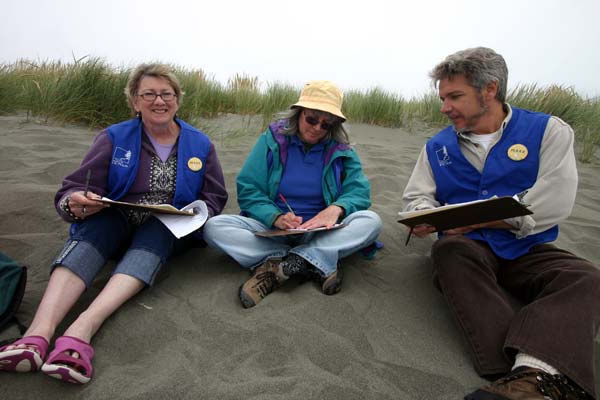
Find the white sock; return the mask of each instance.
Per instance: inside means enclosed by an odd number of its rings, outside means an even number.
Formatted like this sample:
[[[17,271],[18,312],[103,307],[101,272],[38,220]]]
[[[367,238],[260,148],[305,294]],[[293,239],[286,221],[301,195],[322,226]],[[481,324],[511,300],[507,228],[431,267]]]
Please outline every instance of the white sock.
[[[527,367],[539,369],[550,374],[555,375],[561,373],[557,369],[545,362],[527,354],[519,352],[516,356],[515,363],[511,370],[513,370],[519,367],[523,366],[527,366]]]

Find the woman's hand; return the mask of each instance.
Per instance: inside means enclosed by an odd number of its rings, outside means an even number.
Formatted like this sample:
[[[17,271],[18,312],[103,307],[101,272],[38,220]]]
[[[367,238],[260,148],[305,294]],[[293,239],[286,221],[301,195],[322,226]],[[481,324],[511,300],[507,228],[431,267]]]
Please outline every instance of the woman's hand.
[[[77,217],[83,219],[100,211],[104,208],[108,206],[102,203],[92,200],[95,198],[100,198],[102,197],[92,192],[88,192],[86,197],[83,191],[78,191],[70,194],[68,201],[68,206],[71,212]]]
[[[296,215],[289,211],[288,213],[278,216],[273,224],[275,227],[282,230],[298,228],[302,222],[302,217]]]
[[[338,219],[342,216],[344,212],[343,208],[336,205],[330,205],[312,218],[301,225],[297,228],[307,229],[311,229],[315,228],[324,227],[330,228],[332,226],[337,223]]]

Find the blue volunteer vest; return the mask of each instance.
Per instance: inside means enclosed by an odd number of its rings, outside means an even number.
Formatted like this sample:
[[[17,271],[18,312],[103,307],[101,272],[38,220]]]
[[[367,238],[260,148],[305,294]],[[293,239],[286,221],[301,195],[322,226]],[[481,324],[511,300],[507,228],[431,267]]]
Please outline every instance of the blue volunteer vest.
[[[202,188],[207,156],[210,150],[211,142],[205,134],[181,120],[175,119],[181,128],[178,141],[177,170],[175,193],[173,199],[173,205],[177,208],[181,208],[197,199]],[[142,121],[136,118],[108,127],[107,132],[112,143],[112,156],[108,178],[108,197],[114,200],[120,199],[127,193],[137,176],[142,145]]]
[[[460,149],[457,135],[451,125],[430,139],[426,145],[427,154],[436,184],[436,200],[441,204],[451,204],[488,198],[494,196],[512,196],[532,187],[537,179],[539,167],[539,154],[542,140],[550,115],[513,108],[513,114],[500,139],[489,152],[481,173],[465,158]],[[558,225],[545,231],[519,239],[511,231],[499,229],[480,229],[469,232],[465,236],[475,240],[485,241],[500,258],[515,259],[527,253],[533,245],[554,241],[558,234]],[[519,162],[508,157],[510,147],[517,144],[524,146],[527,150],[527,156]]]

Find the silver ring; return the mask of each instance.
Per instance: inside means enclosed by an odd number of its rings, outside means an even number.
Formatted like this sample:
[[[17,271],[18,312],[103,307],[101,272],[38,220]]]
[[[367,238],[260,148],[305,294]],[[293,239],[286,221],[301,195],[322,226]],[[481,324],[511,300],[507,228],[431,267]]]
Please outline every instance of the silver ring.
[[[85,215],[87,210],[86,211],[86,207],[85,204],[82,208],[82,214]]]

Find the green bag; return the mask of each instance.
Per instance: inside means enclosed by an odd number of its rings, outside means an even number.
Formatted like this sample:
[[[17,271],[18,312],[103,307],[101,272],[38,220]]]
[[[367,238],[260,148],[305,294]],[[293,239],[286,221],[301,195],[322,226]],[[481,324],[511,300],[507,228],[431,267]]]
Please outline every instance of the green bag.
[[[7,327],[11,321],[18,325],[21,334],[25,333],[26,327],[17,320],[15,315],[20,305],[25,292],[27,276],[27,271],[26,267],[21,265],[0,251],[0,331]]]

